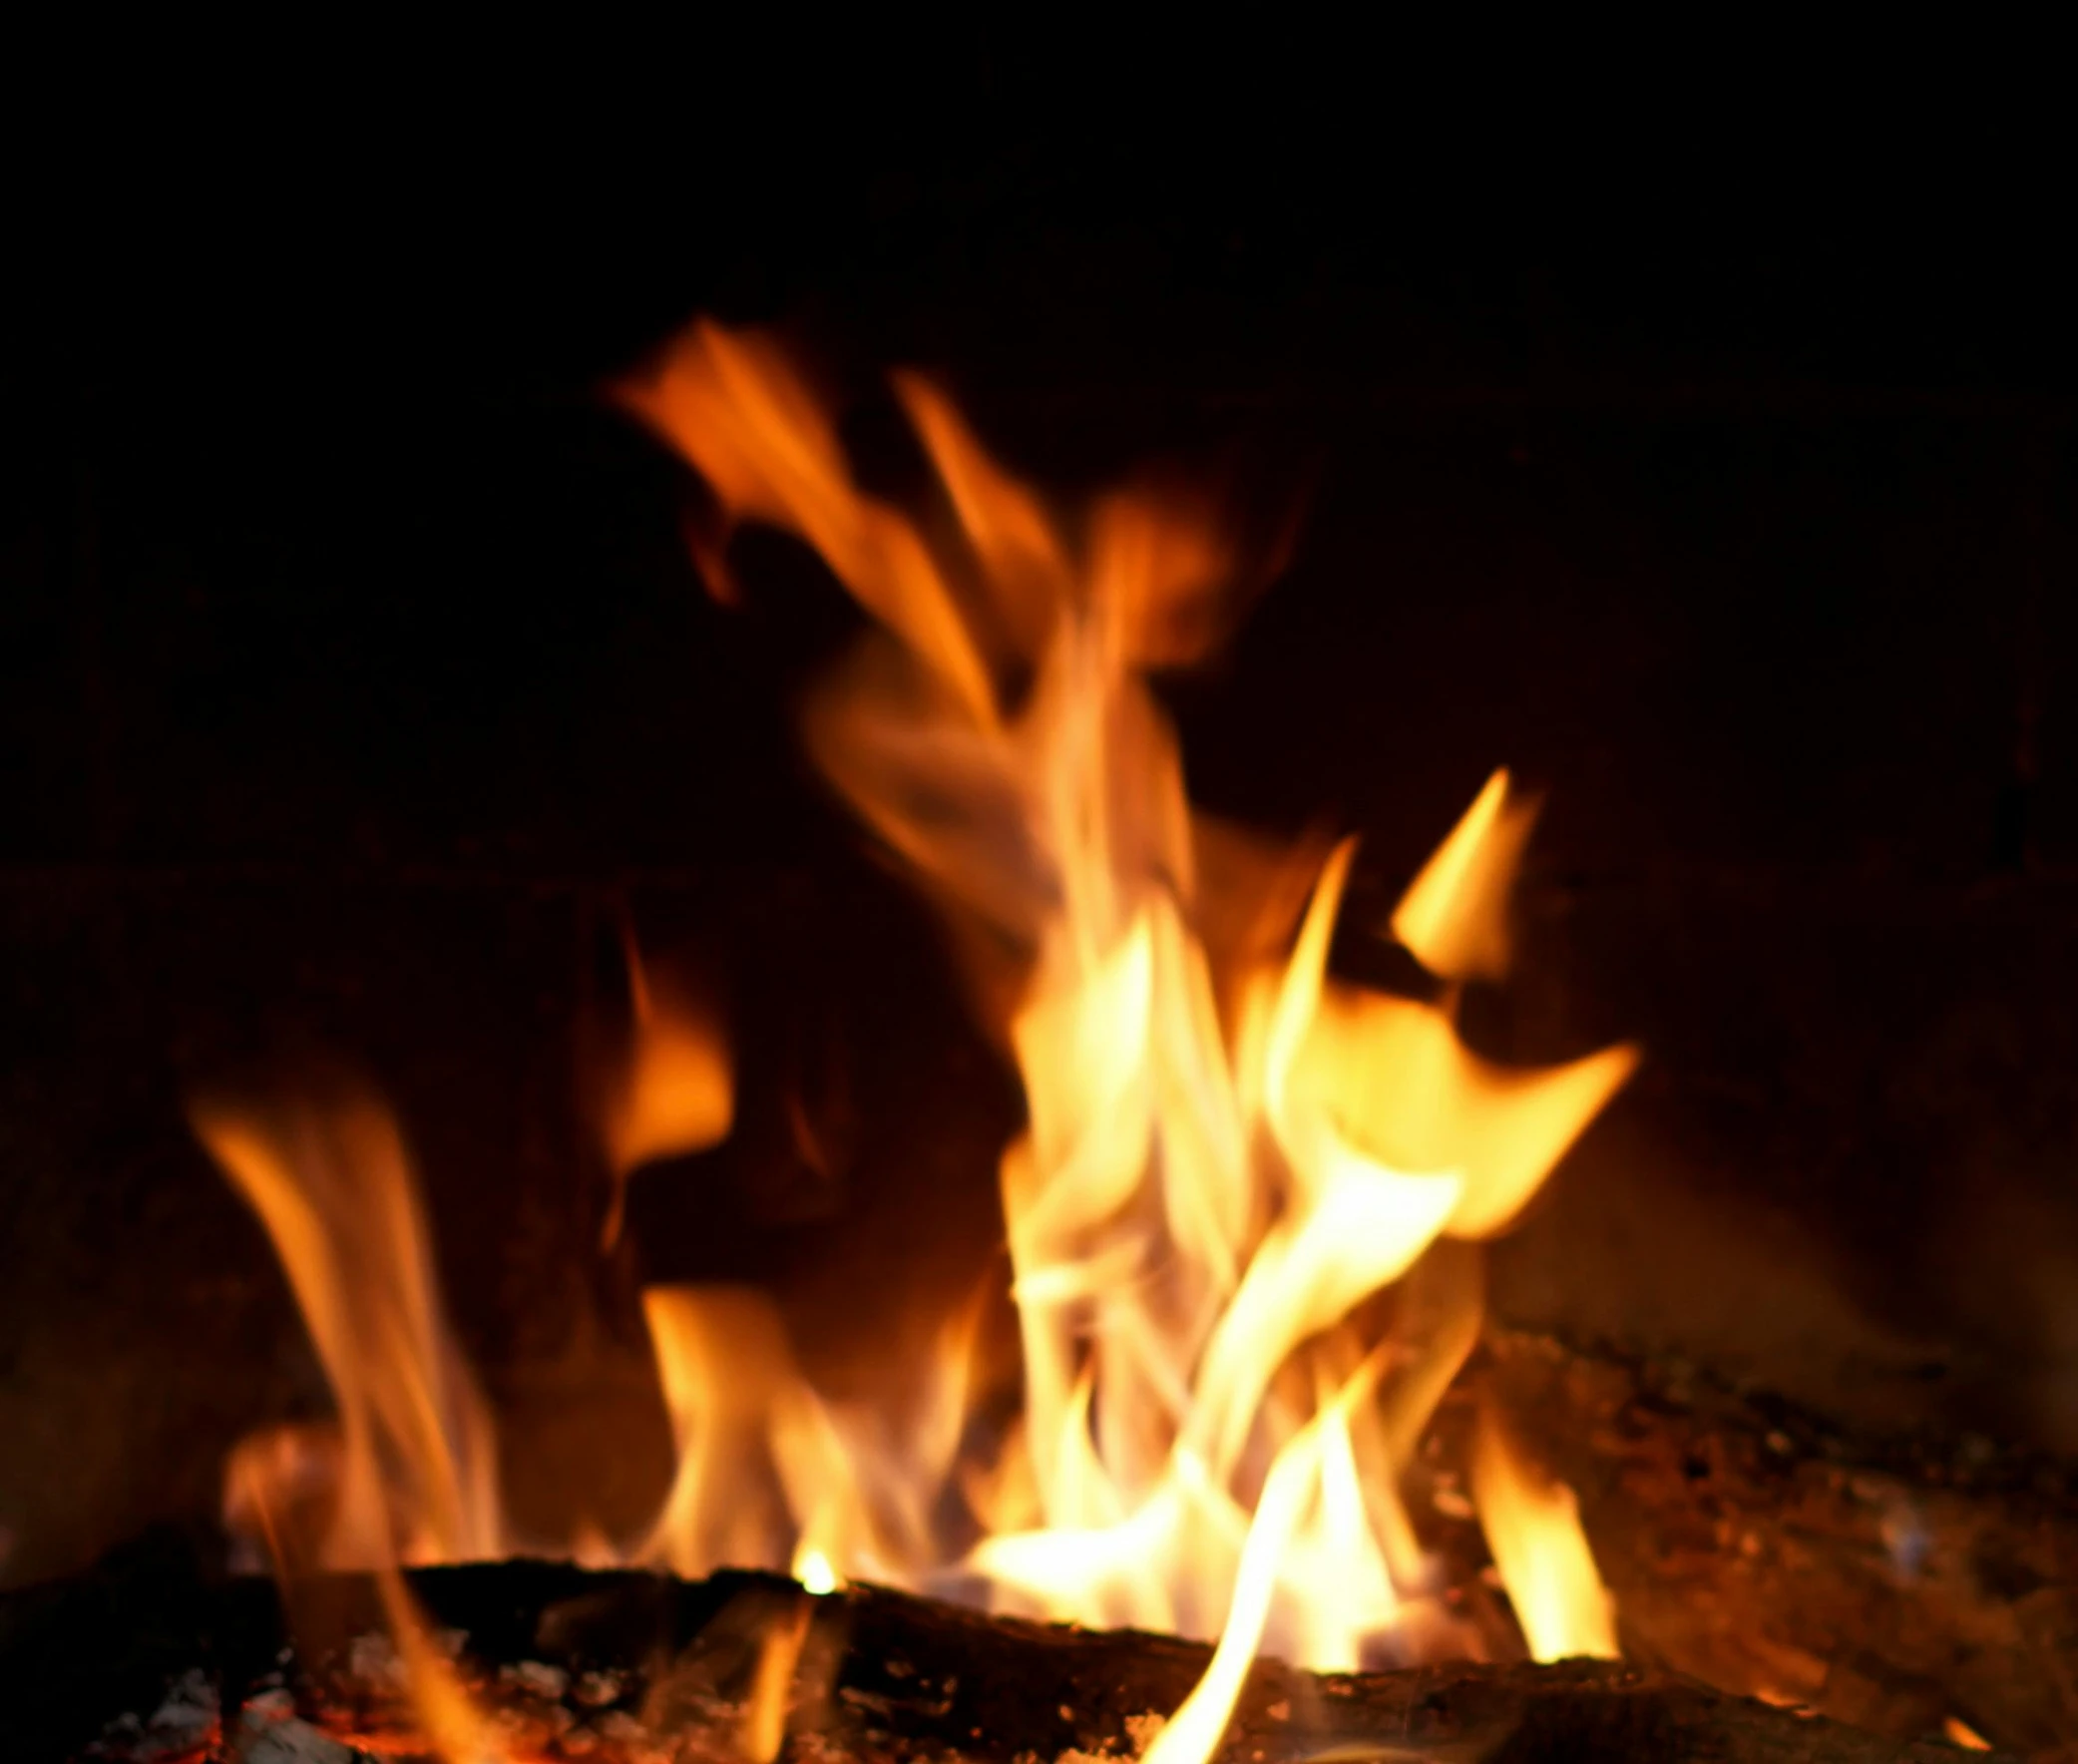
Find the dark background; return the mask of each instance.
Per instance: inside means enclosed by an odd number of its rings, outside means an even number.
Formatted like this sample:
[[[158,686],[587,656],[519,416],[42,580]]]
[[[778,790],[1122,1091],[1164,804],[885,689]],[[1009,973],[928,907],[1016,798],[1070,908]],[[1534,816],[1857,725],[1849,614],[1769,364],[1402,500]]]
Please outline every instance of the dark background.
[[[1574,159],[1580,116],[1504,133],[1480,110],[1409,124],[1413,66],[1378,81],[1322,44],[1204,71],[1161,63],[1064,88],[1022,54],[964,42],[895,80],[776,78],[720,118],[724,57],[686,67],[683,94],[596,87],[578,72],[462,125],[429,92],[320,106],[288,79],[235,108],[179,90],[56,113],[18,144],[0,472],[0,1580],[62,1572],[159,1519],[208,1517],[224,1445],[257,1421],[323,1410],[322,1387],[260,1233],[188,1138],[183,1095],[351,1061],[393,1100],[422,1165],[456,1324],[505,1415],[514,1503],[541,1530],[644,1517],[667,1458],[632,1296],[642,1278],[746,1275],[778,1284],[827,1380],[898,1351],[991,1252],[994,1153],[1016,1119],[1016,1091],[967,1024],[930,920],[820,793],[791,744],[790,699],[853,628],[837,592],[784,545],[745,549],[746,608],[715,607],[684,558],[685,479],[598,390],[695,310],[781,323],[845,401],[862,458],[900,476],[879,369],[912,362],[942,374],[1004,457],[1064,499],[1153,457],[1228,475],[1264,508],[1304,510],[1292,565],[1208,674],[1172,689],[1200,799],[1268,827],[1350,826],[1365,836],[1352,918],[1372,924],[1496,762],[1550,793],[1525,882],[1523,971],[1470,1015],[1481,1047],[1530,1060],[1637,1038],[1649,1063],[1495,1262],[1501,1314],[1701,1361],[1885,1432],[1932,1428],[2077,1450],[2078,698],[2072,595],[2072,293],[2050,141],[2018,97],[1992,128],[1937,86],[1787,145],[1767,107],[1731,105],[1696,158],[1670,154],[1666,110]],[[626,1244],[592,1254],[604,1192],[586,1099],[625,1006],[616,949],[630,923],[649,948],[698,963],[727,995],[742,1065],[743,1125],[724,1150],[637,1178]]]

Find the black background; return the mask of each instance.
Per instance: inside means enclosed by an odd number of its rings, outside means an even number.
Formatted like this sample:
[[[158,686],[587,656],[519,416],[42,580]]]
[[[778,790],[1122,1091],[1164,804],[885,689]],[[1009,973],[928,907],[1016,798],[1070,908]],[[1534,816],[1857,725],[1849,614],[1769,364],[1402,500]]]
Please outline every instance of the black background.
[[[1974,1428],[2063,1450],[2078,1440],[2073,981],[2078,972],[2078,726],[2072,714],[2072,296],[2058,135],[2000,55],[1984,82],[1842,63],[1794,106],[1737,83],[1701,107],[1695,51],[1664,60],[1636,115],[1556,76],[1426,105],[1435,51],[1374,58],[1334,41],[1163,46],[1106,68],[1099,47],[961,38],[874,50],[694,40],[517,81],[490,60],[283,53],[267,78],[73,65],[61,99],[17,117],[0,464],[0,1577],[60,1572],[155,1519],[207,1516],[224,1443],[258,1420],[323,1409],[323,1392],[260,1234],[188,1140],[183,1095],[350,1061],[392,1098],[422,1163],[456,1322],[506,1415],[514,1502],[541,1529],[642,1516],[666,1461],[631,1296],[641,1278],[754,1276],[784,1289],[809,1354],[837,1384],[910,1340],[990,1252],[994,1150],[1016,1119],[1016,1090],[969,1028],[930,921],[821,794],[792,745],[791,699],[853,627],[833,586],[784,545],[748,546],[740,612],[703,594],[679,538],[692,487],[599,392],[695,310],[781,325],[844,404],[865,469],[903,474],[878,372],[897,361],[937,371],[1008,460],[1065,501],[1151,458],[1226,476],[1249,513],[1301,512],[1292,565],[1206,675],[1171,688],[1201,800],[1261,825],[1364,833],[1352,920],[1371,924],[1496,762],[1550,794],[1524,889],[1524,970],[1469,1019],[1488,1051],[1533,1060],[1637,1038],[1650,1064],[1496,1262],[1503,1314],[1683,1353],[1887,1428]],[[719,976],[741,1047],[744,1121],[724,1151],[637,1179],[628,1243],[601,1258],[588,1075],[623,1014],[616,945],[622,925]],[[825,1168],[800,1154],[788,1101],[816,1118]]]

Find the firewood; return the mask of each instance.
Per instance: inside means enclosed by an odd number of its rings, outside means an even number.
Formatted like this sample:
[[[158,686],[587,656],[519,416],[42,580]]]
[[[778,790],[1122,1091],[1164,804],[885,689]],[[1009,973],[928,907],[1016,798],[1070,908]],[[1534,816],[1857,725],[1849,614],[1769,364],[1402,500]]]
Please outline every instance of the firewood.
[[[1686,1365],[1584,1353],[1537,1335],[1489,1330],[1481,1376],[1510,1418],[1517,1437],[1575,1490],[1594,1555],[1617,1601],[1626,1652],[1726,1689],[1792,1699],[1859,1727],[1902,1736],[1923,1733],[1952,1717],[2016,1753],[2067,1756],[2078,1743],[2078,1501],[2065,1468],[1971,1443],[1859,1441],[1781,1403],[1733,1391]]]
[[[727,1572],[700,1582],[535,1561],[425,1570],[410,1577],[430,1620],[453,1642],[457,1669],[521,1757],[741,1759],[745,1696],[766,1638],[805,1607],[782,1758],[804,1764],[900,1764],[927,1759],[983,1764],[1132,1757],[1198,1678],[1208,1650],[1172,1637],[1038,1624],[881,1589],[855,1588],[815,1600],[779,1576]],[[1824,1719],[1726,1695],[1654,1668],[1594,1662],[1443,1666],[1356,1675],[1312,1675],[1266,1659],[1256,1665],[1220,1754],[1221,1764],[1293,1764],[1330,1754],[1347,1759],[1698,1759],[1730,1764],[1929,1764],[1958,1755],[1940,1743],[1897,1743]],[[390,1756],[409,1739],[413,1722],[367,1581],[342,1576],[297,1591],[298,1651],[286,1654],[285,1614],[269,1586],[225,1585],[194,1600],[184,1657],[203,1661],[222,1703],[225,1744],[245,1760],[350,1757],[327,1747],[325,1736],[353,1734]],[[91,1647],[104,1636],[60,1636],[62,1612],[46,1608],[45,1645]],[[75,1728],[64,1748],[15,1756],[77,1756],[87,1735]],[[104,1622],[114,1613],[104,1595],[81,1603]],[[152,1624],[163,1643],[171,1636],[161,1609]]]

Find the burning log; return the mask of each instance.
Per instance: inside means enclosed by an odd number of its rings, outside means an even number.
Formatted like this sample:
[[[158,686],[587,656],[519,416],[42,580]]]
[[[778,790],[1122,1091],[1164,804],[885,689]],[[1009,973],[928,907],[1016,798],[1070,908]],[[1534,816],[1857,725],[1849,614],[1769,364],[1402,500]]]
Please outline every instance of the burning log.
[[[1685,1366],[1583,1354],[1540,1336],[1488,1329],[1482,1377],[1531,1453],[1575,1491],[1596,1560],[1617,1602],[1626,1652],[1725,1688],[1800,1703],[1857,1726],[1903,1736],[1937,1730],[1950,1718],[2028,1755],[2066,1757],[2078,1739],[2078,1697],[2069,1666],[2078,1644],[2078,1502],[2068,1470],[1946,1442],[1901,1449],[1852,1440],[1813,1417],[1723,1388]]]
[[[592,1572],[557,1563],[514,1562],[419,1571],[411,1585],[433,1620],[455,1645],[461,1678],[487,1708],[508,1758],[798,1760],[804,1764],[1133,1758],[1205,1670],[1209,1650],[1171,1637],[1038,1624],[869,1587],[814,1598],[781,1576],[730,1572],[694,1583],[633,1571]],[[1730,1764],[1870,1764],[1954,1757],[1944,1745],[1890,1741],[1824,1719],[1713,1691],[1658,1669],[1579,1660],[1550,1666],[1461,1664],[1358,1675],[1314,1675],[1265,1659],[1255,1664],[1217,1757],[1221,1764],[1295,1764],[1304,1759],[1708,1759]],[[117,1759],[321,1759],[344,1764],[358,1752],[422,1757],[368,1579],[338,1575],[301,1588],[297,1615],[336,1637],[331,1645],[290,1654],[282,1608],[270,1585],[248,1580],[190,1596],[186,1643],[173,1642],[167,1610],[153,1624],[179,1709],[207,1709],[213,1691],[222,1720],[179,1746],[174,1718],[118,1723],[100,1753]],[[37,1634],[46,1658],[94,1659],[112,1598],[104,1586],[72,1589],[69,1609],[42,1608]],[[75,1756],[89,1712],[75,1685],[66,1710],[46,1713],[48,1750],[14,1756]],[[10,1631],[25,1608],[20,1595],[0,1607]],[[773,1726],[760,1734],[760,1684]]]

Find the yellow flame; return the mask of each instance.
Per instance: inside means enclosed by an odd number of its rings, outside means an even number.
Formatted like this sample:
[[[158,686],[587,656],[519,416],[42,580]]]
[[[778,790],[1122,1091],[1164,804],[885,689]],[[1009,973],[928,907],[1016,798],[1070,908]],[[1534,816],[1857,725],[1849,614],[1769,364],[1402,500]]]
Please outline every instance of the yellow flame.
[[[762,1636],[752,1682],[738,1734],[738,1749],[748,1764],[772,1764],[783,1743],[794,1675],[808,1631],[813,1608],[807,1597],[794,1599],[786,1616],[771,1623]]]
[[[1191,808],[1176,738],[1144,675],[1201,654],[1232,553],[1200,511],[1148,494],[1106,496],[1069,525],[992,460],[941,391],[908,374],[895,387],[944,491],[933,529],[858,490],[827,414],[770,341],[698,324],[624,400],[705,477],[727,519],[771,522],[811,544],[880,628],[808,704],[808,748],[866,825],[911,867],[959,930],[1023,1083],[1029,1117],[998,1170],[1023,1364],[1022,1412],[993,1452],[976,1449],[978,1306],[952,1320],[893,1411],[824,1399],[804,1375],[773,1300],[742,1289],[655,1288],[643,1300],[678,1460],[665,1506],[631,1556],[693,1575],[724,1564],[791,1568],[812,1593],[855,1579],[931,1588],[957,1573],[1005,1609],[1220,1638],[1206,1678],[1156,1742],[1157,1764],[1204,1764],[1258,1648],[1330,1670],[1477,1645],[1443,1602],[1399,1483],[1480,1326],[1476,1242],[1505,1228],[1636,1064],[1626,1047],[1539,1072],[1504,1068],[1468,1052],[1455,1024],[1459,985],[1503,976],[1510,953],[1505,902],[1534,813],[1497,771],[1401,900],[1391,930],[1446,987],[1430,1004],[1337,981],[1328,960],[1356,851],[1269,853]],[[203,1134],[273,1234],[340,1402],[341,1473],[332,1550],[384,1562],[392,1532],[428,1554],[472,1554],[500,1541],[480,1406],[443,1333],[409,1171],[388,1120],[361,1103],[276,1128],[210,1114]],[[1494,1425],[1480,1428],[1471,1479],[1500,1570],[1537,1656],[1615,1650],[1613,1623],[1568,1492],[1525,1474]],[[602,1122],[616,1175],[729,1130],[731,1063],[717,1020],[649,976],[629,943],[634,1032]],[[229,1483],[252,1529],[286,1537],[311,1442],[287,1435],[240,1450]],[[783,1623],[767,1636],[741,1749],[760,1764],[777,1754],[801,1635]]]
[[[1511,800],[1508,773],[1503,769],[1494,771],[1480,793],[1406,892],[1392,918],[1394,934],[1434,973],[1451,979],[1497,978],[1506,971],[1510,954],[1506,902],[1520,854],[1535,820],[1536,803]]]
[[[1600,1578],[1579,1521],[1575,1497],[1563,1484],[1544,1479],[1520,1457],[1491,1408],[1482,1409],[1472,1449],[1472,1490],[1482,1527],[1534,1659],[1548,1661],[1577,1656],[1619,1658],[1612,1602]]]
[[[804,1544],[796,1550],[792,1568],[794,1576],[808,1593],[819,1596],[830,1594],[836,1590],[840,1582],[826,1555],[818,1548]]]
[[[1278,1581],[1280,1560],[1295,1540],[1314,1478],[1327,1474],[1334,1443],[1346,1443],[1348,1410],[1376,1381],[1380,1358],[1375,1354],[1345,1388],[1281,1450],[1266,1479],[1239,1559],[1232,1602],[1213,1658],[1201,1680],[1147,1748],[1143,1764],[1202,1764],[1218,1745],[1260,1643]],[[1324,1481],[1322,1492],[1326,1496],[1333,1484]]]
[[[1328,951],[1354,851],[1345,845],[1325,867],[1288,956],[1231,942],[1222,972],[1201,927],[1201,900],[1244,924],[1274,910],[1191,812],[1174,739],[1139,670],[1192,656],[1229,556],[1205,524],[1153,498],[1109,497],[1090,513],[1077,548],[981,448],[941,394],[911,375],[897,381],[959,529],[958,558],[852,484],[826,418],[768,344],[699,325],[628,399],[707,479],[732,517],[772,520],[810,542],[887,632],[810,708],[811,749],[863,818],[961,916],[1017,956],[978,991],[1015,1002],[1005,1026],[1025,1084],[1031,1125],[1003,1158],[1001,1181],[1024,1354],[1025,1403],[1011,1458],[966,1486],[982,1495],[987,1538],[968,1559],[1003,1603],[1086,1622],[1135,1622],[1227,1635],[1205,1690],[1164,1740],[1164,1764],[1202,1757],[1223,1723],[1235,1666],[1265,1641],[1314,1664],[1356,1663],[1368,1639],[1414,1630],[1421,1551],[1397,1496],[1398,1473],[1470,1338],[1476,1299],[1423,1317],[1435,1333],[1396,1342],[1407,1372],[1386,1382],[1383,1413],[1347,1414],[1330,1400],[1364,1347],[1351,1318],[1446,1235],[1479,1239],[1503,1228],[1635,1063],[1623,1048],[1544,1073],[1511,1072],[1469,1055],[1455,1035],[1453,995],[1433,1006],[1363,992],[1328,979]],[[1394,934],[1447,982],[1499,977],[1509,959],[1505,898],[1534,813],[1497,772],[1400,903]],[[1558,1519],[1538,1508],[1511,1528],[1508,1562]],[[828,1498],[795,1520],[824,1547]]]

